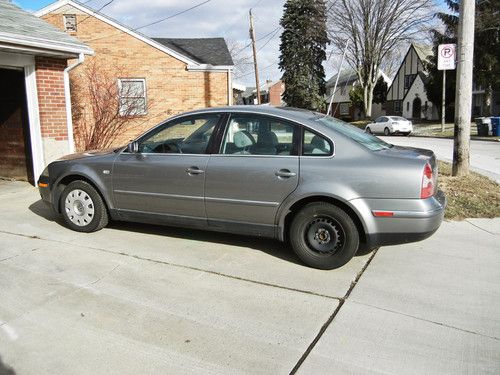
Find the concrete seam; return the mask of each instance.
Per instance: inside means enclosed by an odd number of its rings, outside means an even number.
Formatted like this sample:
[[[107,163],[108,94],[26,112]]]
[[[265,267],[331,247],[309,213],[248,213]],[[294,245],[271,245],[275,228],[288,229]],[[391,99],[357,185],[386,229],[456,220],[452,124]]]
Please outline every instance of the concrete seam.
[[[492,339],[500,341],[500,338],[493,336],[486,335],[481,333],[460,328],[454,326],[439,322],[423,318],[418,317],[413,315],[400,312],[389,309],[387,309],[369,304],[363,303],[358,301],[352,300],[351,302],[356,304],[365,306],[392,313],[412,318],[422,321],[434,324],[467,333],[478,335],[483,337]]]
[[[368,260],[352,282],[349,288],[344,297],[340,299],[339,304],[324,324],[323,324],[318,333],[302,355],[297,362],[290,372],[290,375],[296,374],[296,373],[307,358],[316,345],[339,312],[341,308],[350,295],[352,291],[357,284],[359,280],[377,253],[378,249],[375,249]]]
[[[465,221],[471,225],[479,229],[492,235],[496,236],[498,235],[485,229],[471,222],[467,219]]]
[[[99,251],[111,254],[125,256],[141,260],[170,266],[180,268],[192,270],[210,274],[260,285],[277,288],[290,291],[302,293],[319,297],[336,300],[342,300],[342,298],[330,296],[310,291],[287,287],[269,283],[249,279],[223,273],[185,265],[163,261],[153,259],[125,253],[121,252],[116,252],[100,248],[80,245],[78,246],[89,249]],[[33,236],[11,232],[0,230],[0,233],[2,233],[24,237],[32,239],[37,239],[50,242],[60,243],[66,245],[74,245],[74,244],[56,240],[42,238],[38,236]]]

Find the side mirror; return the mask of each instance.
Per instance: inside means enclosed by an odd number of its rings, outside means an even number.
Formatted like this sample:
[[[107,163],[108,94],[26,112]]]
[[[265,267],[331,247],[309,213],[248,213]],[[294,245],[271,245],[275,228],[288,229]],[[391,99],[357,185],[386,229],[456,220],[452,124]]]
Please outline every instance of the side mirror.
[[[127,152],[132,153],[138,153],[139,151],[139,145],[137,141],[132,141],[134,142],[129,143],[127,147]]]

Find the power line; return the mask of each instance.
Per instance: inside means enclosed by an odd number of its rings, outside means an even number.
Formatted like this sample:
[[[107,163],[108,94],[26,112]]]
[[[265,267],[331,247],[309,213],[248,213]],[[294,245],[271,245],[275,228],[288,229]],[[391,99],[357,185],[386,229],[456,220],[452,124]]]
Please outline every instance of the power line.
[[[111,4],[114,0],[111,0],[109,1],[103,5],[97,10],[94,12],[99,12],[106,7]],[[74,25],[77,26],[85,21],[89,18],[91,17],[91,15],[87,15],[88,16],[76,23],[78,24]],[[83,3],[84,4],[85,4],[94,0],[89,0]]]
[[[159,23],[160,23],[173,18],[177,16],[199,7],[213,0],[206,0],[204,1],[184,10],[183,10],[171,15],[155,21],[145,25],[143,25],[129,30],[133,31],[136,31],[143,28]],[[83,42],[89,42],[98,40],[110,37],[116,35],[121,34],[118,32],[116,33],[110,34],[103,36],[86,40]]]

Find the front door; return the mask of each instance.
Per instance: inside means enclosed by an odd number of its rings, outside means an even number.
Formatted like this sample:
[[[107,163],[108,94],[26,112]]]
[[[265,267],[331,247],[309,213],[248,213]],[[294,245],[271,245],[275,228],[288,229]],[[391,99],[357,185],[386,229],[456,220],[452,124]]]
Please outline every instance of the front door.
[[[113,170],[113,197],[115,206],[121,214],[129,216],[146,215],[153,216],[157,219],[162,218],[176,220],[197,220],[206,221],[204,202],[204,193],[205,173],[210,156],[206,152],[213,131],[221,116],[217,114],[203,114],[205,115],[188,116],[173,120],[157,127],[138,140],[137,152],[124,151],[116,159]]]
[[[422,105],[421,99],[418,97],[417,97],[413,100],[412,113],[412,118],[415,119],[421,119]]]
[[[249,114],[236,114],[231,116],[222,143],[220,153],[211,156],[207,168],[205,191],[205,201],[209,226],[263,235],[273,235],[276,213],[281,202],[297,187],[299,179],[299,159],[297,155],[297,147],[300,128],[296,125],[271,117]]]

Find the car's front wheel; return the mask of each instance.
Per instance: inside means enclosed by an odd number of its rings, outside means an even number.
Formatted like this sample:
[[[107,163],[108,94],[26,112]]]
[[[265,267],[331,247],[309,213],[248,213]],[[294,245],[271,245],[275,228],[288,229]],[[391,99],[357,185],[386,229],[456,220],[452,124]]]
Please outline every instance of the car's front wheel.
[[[390,130],[387,126],[384,130],[384,134],[385,136],[389,136],[391,133],[390,134]]]
[[[369,126],[368,128],[367,126],[366,131],[367,133],[372,134],[372,132]]]
[[[99,230],[105,227],[108,223],[108,216],[105,204],[99,194],[91,184],[81,180],[72,182],[66,186],[61,196],[61,211],[66,224],[72,229],[81,232],[91,232]]]
[[[328,270],[340,267],[347,263],[355,254],[359,245],[359,234],[356,225],[348,214],[343,210],[332,204],[324,202],[315,202],[307,205],[298,212],[291,223],[289,235],[291,245],[294,251],[301,260],[307,265],[311,267]]]

